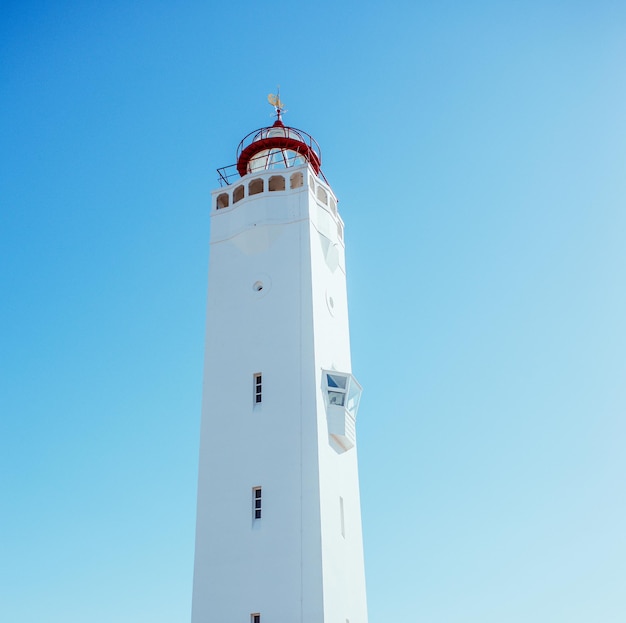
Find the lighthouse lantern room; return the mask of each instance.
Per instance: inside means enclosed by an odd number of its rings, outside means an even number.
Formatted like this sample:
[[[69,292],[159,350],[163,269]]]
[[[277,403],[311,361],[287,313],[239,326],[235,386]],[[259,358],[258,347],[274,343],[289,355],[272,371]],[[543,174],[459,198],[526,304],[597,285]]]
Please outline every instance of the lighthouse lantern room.
[[[362,390],[351,371],[343,227],[335,195],[321,171],[321,149],[308,133],[283,125],[283,107],[278,96],[268,97],[276,112],[275,124],[248,134],[237,147],[237,164],[218,170],[221,185],[212,195],[206,340],[192,616],[192,623],[367,623],[355,423]]]

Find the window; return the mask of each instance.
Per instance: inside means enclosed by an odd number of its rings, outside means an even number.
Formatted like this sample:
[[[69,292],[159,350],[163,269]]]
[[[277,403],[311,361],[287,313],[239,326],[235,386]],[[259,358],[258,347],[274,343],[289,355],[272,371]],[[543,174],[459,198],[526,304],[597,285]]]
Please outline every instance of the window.
[[[262,512],[262,491],[261,487],[253,487],[253,515],[254,519],[260,519]]]
[[[355,416],[358,408],[361,392],[361,388],[352,375],[338,372],[326,372],[324,376],[328,399],[328,404],[332,406],[337,406],[344,407]]]
[[[254,405],[262,403],[262,377],[261,373],[258,373],[253,376],[254,403]]]
[[[345,529],[344,508],[344,502],[343,497],[340,496],[339,500],[340,504],[339,503],[340,509],[340,520],[341,534],[345,539]]]
[[[252,613],[251,616],[251,623],[260,623],[261,619],[260,617],[260,613]]]
[[[337,371],[323,370],[322,388],[326,409],[328,429],[331,445],[338,453],[344,452],[352,448],[356,444],[355,427],[356,419],[361,393],[361,387],[352,374]]]
[[[344,406],[345,402],[347,377],[343,375],[333,374],[327,374],[327,380],[329,403],[332,405]]]

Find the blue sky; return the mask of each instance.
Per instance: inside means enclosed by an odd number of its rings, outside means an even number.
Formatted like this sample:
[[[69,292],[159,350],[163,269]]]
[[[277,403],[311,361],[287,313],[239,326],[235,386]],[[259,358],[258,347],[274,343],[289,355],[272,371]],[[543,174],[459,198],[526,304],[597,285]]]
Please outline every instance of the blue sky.
[[[327,2],[286,4],[174,2],[25,2],[5,2],[0,9],[0,560],[0,620],[12,623],[188,622],[190,613],[210,198],[218,167],[233,163],[240,138],[272,120],[265,96],[279,84],[288,109],[285,122],[310,132],[322,146],[324,172],[339,197],[346,233],[354,373],[365,388],[358,424],[362,502],[370,623],[409,620],[430,623],[618,623],[626,618],[625,374],[626,92],[626,6],[621,2]]]

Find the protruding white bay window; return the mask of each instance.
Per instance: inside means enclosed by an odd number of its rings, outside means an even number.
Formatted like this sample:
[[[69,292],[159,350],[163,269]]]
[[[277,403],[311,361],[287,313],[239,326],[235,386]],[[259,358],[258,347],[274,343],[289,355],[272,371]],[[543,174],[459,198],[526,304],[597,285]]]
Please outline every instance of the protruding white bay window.
[[[351,374],[334,371],[323,370],[323,386],[326,404],[329,437],[336,442],[341,452],[347,451],[355,445],[356,439],[355,424],[362,388]]]

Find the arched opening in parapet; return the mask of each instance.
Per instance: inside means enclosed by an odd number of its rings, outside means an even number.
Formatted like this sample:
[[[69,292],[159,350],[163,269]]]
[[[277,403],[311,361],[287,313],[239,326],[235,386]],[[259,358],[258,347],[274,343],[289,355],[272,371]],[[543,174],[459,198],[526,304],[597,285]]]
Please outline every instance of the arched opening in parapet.
[[[268,189],[271,193],[271,191],[281,191],[285,190],[285,178],[282,176],[273,176],[269,178],[268,185]]]
[[[216,204],[216,208],[219,209],[225,208],[229,206],[229,195],[226,193],[221,193],[217,198]]]
[[[237,203],[239,201],[244,198],[244,187],[243,185],[239,185],[234,189],[233,196],[233,203]]]
[[[326,205],[328,205],[328,196],[325,190],[320,186],[318,186],[317,193],[317,199],[319,200]]]
[[[250,196],[262,193],[264,189],[264,182],[262,178],[258,178],[251,181],[248,186],[248,195]]]
[[[292,174],[290,178],[290,188],[293,189],[298,188],[303,186],[303,173],[301,172],[297,172],[293,174]]]

